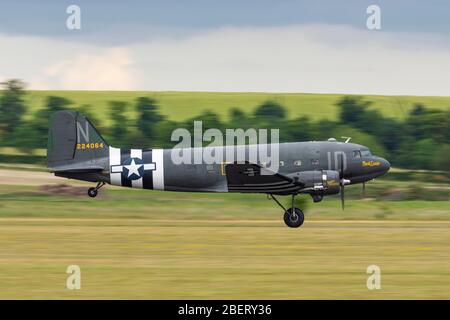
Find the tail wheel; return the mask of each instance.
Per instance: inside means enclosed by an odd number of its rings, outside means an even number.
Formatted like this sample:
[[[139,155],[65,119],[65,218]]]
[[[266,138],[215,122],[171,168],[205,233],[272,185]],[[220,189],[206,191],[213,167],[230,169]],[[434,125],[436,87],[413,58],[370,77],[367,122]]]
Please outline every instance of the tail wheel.
[[[98,192],[97,188],[92,187],[88,189],[88,196],[93,198],[97,196]]]
[[[295,208],[294,212],[293,213],[292,208],[288,208],[290,209],[287,209],[284,215],[284,220],[286,225],[292,228],[297,228],[301,226],[303,224],[304,220],[304,214],[299,208]]]

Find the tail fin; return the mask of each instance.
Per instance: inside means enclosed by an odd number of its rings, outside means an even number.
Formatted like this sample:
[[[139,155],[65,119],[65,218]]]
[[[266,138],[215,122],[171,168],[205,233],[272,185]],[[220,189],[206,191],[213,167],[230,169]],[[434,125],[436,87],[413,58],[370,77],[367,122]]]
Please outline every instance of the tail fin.
[[[109,152],[109,146],[88,119],[77,111],[66,110],[60,111],[53,114],[50,120],[47,155],[49,168],[56,172],[61,171],[78,171],[103,170],[108,160]]]

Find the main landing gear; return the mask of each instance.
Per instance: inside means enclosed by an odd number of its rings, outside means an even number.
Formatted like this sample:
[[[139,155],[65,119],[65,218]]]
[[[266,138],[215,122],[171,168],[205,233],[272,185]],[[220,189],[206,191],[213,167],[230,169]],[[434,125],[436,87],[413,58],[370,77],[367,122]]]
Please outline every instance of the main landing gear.
[[[294,204],[295,196],[293,193],[292,197],[292,201],[291,208],[287,209],[272,195],[271,194],[267,197],[273,200],[284,210],[284,221],[287,226],[293,228],[297,228],[301,226],[303,224],[304,220],[304,214],[300,209],[295,207],[295,202]]]
[[[98,192],[98,191],[101,187],[105,185],[105,182],[98,182],[97,186],[96,187],[92,187],[88,189],[88,193],[87,191],[88,196],[93,198],[97,196]]]

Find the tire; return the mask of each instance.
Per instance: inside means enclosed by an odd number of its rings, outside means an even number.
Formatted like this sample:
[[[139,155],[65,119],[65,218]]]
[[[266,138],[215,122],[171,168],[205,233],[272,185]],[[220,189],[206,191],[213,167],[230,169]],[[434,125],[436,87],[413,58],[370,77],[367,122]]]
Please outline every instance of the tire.
[[[299,208],[295,208],[295,217],[296,218],[292,217],[292,208],[290,208],[285,212],[284,217],[284,221],[287,226],[293,228],[297,228],[301,226],[303,224],[304,220],[304,214]]]
[[[88,189],[88,196],[92,198],[96,197],[98,193],[98,190],[95,188],[92,187]]]

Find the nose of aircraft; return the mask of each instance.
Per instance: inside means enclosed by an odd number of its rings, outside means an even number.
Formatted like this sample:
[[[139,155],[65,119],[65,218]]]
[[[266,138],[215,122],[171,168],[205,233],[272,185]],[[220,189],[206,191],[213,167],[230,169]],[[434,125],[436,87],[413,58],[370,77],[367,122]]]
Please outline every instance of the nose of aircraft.
[[[384,172],[388,172],[390,168],[391,165],[390,164],[386,159],[382,158],[381,165],[381,167]]]
[[[363,160],[363,166],[365,165],[366,169],[364,173],[370,176],[372,178],[384,175],[385,174],[389,171],[390,167],[390,163],[385,159],[381,157],[375,156],[374,155],[373,160],[365,162]]]

